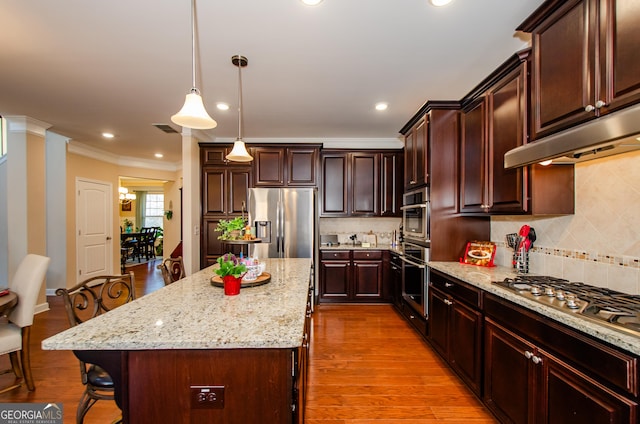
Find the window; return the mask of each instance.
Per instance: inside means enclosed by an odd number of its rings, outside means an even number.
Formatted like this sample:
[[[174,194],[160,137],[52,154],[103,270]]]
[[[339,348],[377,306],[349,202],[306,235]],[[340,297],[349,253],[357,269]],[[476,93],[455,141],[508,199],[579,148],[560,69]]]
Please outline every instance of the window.
[[[7,150],[6,131],[5,129],[6,127],[4,119],[0,115],[0,157],[4,156],[6,154]]]
[[[164,202],[164,193],[147,193],[146,197],[145,208],[144,227],[163,227]]]

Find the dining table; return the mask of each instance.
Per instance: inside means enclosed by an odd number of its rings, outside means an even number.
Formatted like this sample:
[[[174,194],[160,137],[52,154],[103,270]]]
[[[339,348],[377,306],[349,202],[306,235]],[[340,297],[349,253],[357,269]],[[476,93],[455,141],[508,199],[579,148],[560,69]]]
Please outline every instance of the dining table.
[[[15,292],[8,290],[2,290],[0,293],[0,316],[4,316],[7,317],[12,311],[18,303],[18,296]]]

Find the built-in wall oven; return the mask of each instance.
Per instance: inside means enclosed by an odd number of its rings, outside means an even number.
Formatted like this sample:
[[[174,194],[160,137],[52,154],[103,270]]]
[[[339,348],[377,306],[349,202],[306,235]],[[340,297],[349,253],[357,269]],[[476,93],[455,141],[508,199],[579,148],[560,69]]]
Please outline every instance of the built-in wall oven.
[[[430,210],[429,203],[428,189],[427,187],[404,193],[402,210],[403,214],[403,233],[404,237],[415,241],[428,243],[430,239],[429,232],[429,214]]]
[[[407,304],[417,313],[426,318],[428,315],[428,276],[427,263],[429,260],[429,251],[430,244],[426,242],[414,242],[406,239],[403,243],[402,268],[402,295]]]

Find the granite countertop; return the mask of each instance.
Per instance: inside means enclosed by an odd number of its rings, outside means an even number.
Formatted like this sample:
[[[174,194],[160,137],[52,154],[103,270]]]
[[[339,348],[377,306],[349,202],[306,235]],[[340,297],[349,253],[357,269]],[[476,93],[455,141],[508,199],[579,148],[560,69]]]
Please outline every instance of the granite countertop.
[[[395,247],[390,244],[384,244],[380,243],[366,247],[359,244],[355,245],[350,243],[342,243],[344,244],[328,246],[326,245],[321,245],[318,250],[378,250],[401,251],[401,246],[395,246]]]
[[[554,320],[632,353],[640,356],[640,338],[582,318],[573,314],[563,312],[535,301],[530,300],[502,287],[492,283],[492,281],[501,281],[508,277],[512,277],[516,275],[512,268],[498,267],[488,268],[471,265],[466,265],[455,262],[428,262],[429,267],[443,272],[451,276],[531,310],[539,313],[544,316]]]
[[[154,292],[119,307],[107,313],[44,340],[41,347],[45,350],[136,350],[159,349],[223,349],[246,348],[288,348],[302,346],[303,338],[311,259],[293,259],[265,259],[267,272],[271,274],[271,281],[264,285],[241,289],[240,294],[235,296],[224,296],[223,288],[210,285],[214,266],[205,269]]]

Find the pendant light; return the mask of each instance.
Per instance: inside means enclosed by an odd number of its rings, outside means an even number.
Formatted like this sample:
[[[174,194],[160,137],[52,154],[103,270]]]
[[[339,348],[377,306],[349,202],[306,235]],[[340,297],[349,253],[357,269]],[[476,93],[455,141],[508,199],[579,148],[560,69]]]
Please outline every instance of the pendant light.
[[[245,143],[242,139],[242,118],[243,114],[242,101],[242,85],[241,68],[247,66],[248,62],[247,58],[243,56],[237,55],[232,57],[232,63],[238,67],[238,78],[239,82],[238,99],[238,137],[234,143],[232,151],[226,156],[226,159],[237,162],[249,162],[253,160],[253,158],[246,149]]]
[[[209,116],[203,104],[203,101],[199,91],[196,87],[196,58],[195,35],[195,0],[191,0],[191,18],[192,40],[192,87],[190,91],[186,96],[184,105],[180,111],[171,117],[172,122],[183,127],[195,129],[209,129],[217,127],[217,122]]]

